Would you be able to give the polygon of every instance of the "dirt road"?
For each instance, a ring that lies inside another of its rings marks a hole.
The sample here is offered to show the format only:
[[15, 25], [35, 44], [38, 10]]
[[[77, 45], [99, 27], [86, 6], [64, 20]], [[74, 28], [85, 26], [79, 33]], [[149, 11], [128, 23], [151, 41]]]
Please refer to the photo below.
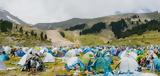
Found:
[[62, 46], [70, 46], [75, 44], [66, 39], [62, 37], [58, 31], [59, 30], [48, 30], [47, 33], [48, 38], [51, 39], [53, 46], [57, 47]]

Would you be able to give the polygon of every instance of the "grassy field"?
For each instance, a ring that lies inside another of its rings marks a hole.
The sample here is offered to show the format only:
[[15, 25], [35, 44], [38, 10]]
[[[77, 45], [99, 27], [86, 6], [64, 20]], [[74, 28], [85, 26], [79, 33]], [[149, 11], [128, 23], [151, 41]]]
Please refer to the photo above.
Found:
[[12, 45], [25, 46], [31, 47], [36, 46], [45, 45], [48, 46], [46, 45], [51, 45], [51, 42], [46, 40], [45, 41], [41, 41], [39, 37], [29, 36], [30, 37], [25, 36], [20, 33], [14, 33], [16, 32], [12, 33], [0, 33], [0, 43], [1, 45], [5, 45], [9, 46], [7, 45], [14, 46]]
[[71, 41], [72, 42], [77, 43], [77, 40], [79, 44], [84, 46], [97, 45], [103, 45], [107, 43], [107, 40], [103, 37], [102, 37], [99, 35], [94, 34], [82, 35], [80, 35], [76, 34], [78, 33], [68, 32], [69, 31], [65, 32], [65, 38]]
[[145, 45], [143, 46], [148, 45], [154, 44], [152, 45], [156, 44], [160, 44], [160, 32], [155, 31], [151, 31], [149, 32], [145, 32], [144, 34], [140, 35], [133, 35], [129, 37], [122, 39], [117, 39], [113, 40], [108, 44], [113, 45]]
[[106, 45], [104, 44], [111, 45], [130, 45], [128, 46], [132, 45], [130, 46], [135, 45], [142, 45], [142, 46], [154, 44], [160, 44], [160, 32], [156, 31], [145, 32], [144, 34], [140, 35], [133, 35], [129, 37], [119, 39], [115, 39], [111, 40], [108, 42], [107, 38], [104, 37], [100, 35], [94, 34], [83, 35], [79, 36], [80, 35], [76, 36], [78, 35], [74, 35], [78, 33], [68, 32], [69, 31], [65, 32], [65, 38], [71, 41], [71, 42], [75, 42], [75, 44], [77, 39], [81, 45], [89, 45], [87, 46], [92, 45]]

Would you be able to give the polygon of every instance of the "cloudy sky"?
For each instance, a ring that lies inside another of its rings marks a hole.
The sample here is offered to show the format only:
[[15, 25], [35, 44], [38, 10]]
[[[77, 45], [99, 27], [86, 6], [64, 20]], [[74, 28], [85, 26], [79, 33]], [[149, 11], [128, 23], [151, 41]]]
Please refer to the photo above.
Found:
[[121, 12], [121, 13], [132, 12], [140, 12], [140, 13], [144, 12], [148, 12], [158, 10], [160, 10], [160, 0], [0, 0], [0, 8], [8, 11], [14, 15], [25, 21], [29, 23], [35, 24], [36, 23], [57, 22], [65, 20], [72, 18], [92, 18], [110, 15]]

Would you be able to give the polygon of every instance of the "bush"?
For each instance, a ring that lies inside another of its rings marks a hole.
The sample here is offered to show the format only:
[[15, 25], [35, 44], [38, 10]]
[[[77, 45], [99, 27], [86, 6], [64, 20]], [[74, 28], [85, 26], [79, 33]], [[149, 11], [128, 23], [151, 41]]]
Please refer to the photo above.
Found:
[[62, 37], [65, 37], [65, 33], [61, 31], [59, 32]]

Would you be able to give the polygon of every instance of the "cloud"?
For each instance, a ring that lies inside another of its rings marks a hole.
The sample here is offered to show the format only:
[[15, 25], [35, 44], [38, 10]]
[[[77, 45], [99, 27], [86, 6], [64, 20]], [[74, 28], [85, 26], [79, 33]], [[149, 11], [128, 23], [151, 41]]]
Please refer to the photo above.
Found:
[[117, 11], [120, 12], [124, 13], [127, 12], [144, 12], [151, 11], [160, 10], [160, 4], [159, 6], [160, 0], [0, 0], [0, 8], [3, 8], [7, 10], [13, 14], [13, 15], [17, 16], [23, 20], [29, 23], [34, 23], [53, 22], [61, 21], [76, 17], [81, 18], [91, 18], [103, 16], [115, 14]]

